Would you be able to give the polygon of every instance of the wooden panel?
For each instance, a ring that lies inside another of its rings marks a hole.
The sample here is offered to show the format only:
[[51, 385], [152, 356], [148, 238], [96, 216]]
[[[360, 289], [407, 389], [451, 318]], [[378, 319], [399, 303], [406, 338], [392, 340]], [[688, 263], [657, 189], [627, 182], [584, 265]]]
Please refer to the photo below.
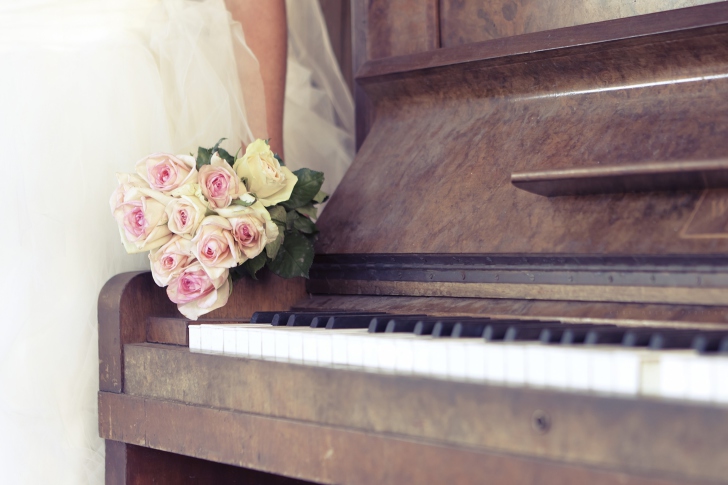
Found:
[[303, 485], [311, 483], [238, 467], [231, 466], [148, 448], [128, 444], [118, 441], [106, 440], [106, 485], [198, 485], [223, 483], [229, 485]]
[[225, 306], [204, 316], [205, 319], [249, 319], [255, 311], [287, 310], [292, 304], [301, 299], [306, 297], [305, 278], [284, 279], [266, 270], [262, 270], [258, 275], [258, 280], [252, 280], [246, 277], [234, 283], [233, 292]]
[[177, 318], [149, 317], [147, 323], [146, 342], [161, 343], [185, 346], [189, 346], [188, 325], [190, 321], [184, 318]]
[[687, 305], [705, 305], [725, 307], [726, 301], [726, 288], [655, 287], [651, 288], [636, 286], [599, 286], [543, 284], [477, 283], [385, 281], [337, 280], [318, 280], [311, 283], [310, 288], [314, 293], [337, 294], [391, 295], [443, 297], [527, 299], [572, 301], [680, 304]]
[[665, 163], [655, 162], [632, 165], [566, 169], [535, 172], [515, 172], [511, 174], [511, 181], [513, 185], [523, 190], [546, 196], [583, 195], [613, 193], [689, 190], [697, 190], [709, 188], [728, 187], [728, 158], [708, 161], [692, 161]]
[[[666, 477], [654, 478], [611, 471], [585, 468], [513, 456], [445, 446], [435, 443], [417, 442], [396, 437], [323, 426], [232, 411], [192, 406], [166, 401], [100, 392], [99, 414], [101, 435], [108, 439], [119, 439], [117, 421], [137, 420], [142, 424], [138, 434], [128, 439], [143, 442], [149, 447], [328, 484], [371, 485], [431, 484], [480, 485], [486, 480], [491, 484], [537, 483], [547, 485], [574, 485], [593, 484], [656, 485], [701, 483]], [[137, 413], [121, 416], [121, 408], [139, 409]], [[121, 405], [126, 401], [135, 401], [133, 406]]]
[[517, 35], [653, 13], [716, 2], [722, 0], [643, 0], [637, 1], [619, 0], [440, 0], [441, 39], [442, 46], [447, 47]]
[[598, 303], [512, 299], [452, 298], [432, 297], [380, 296], [340, 296], [318, 295], [294, 305], [296, 309], [317, 311], [324, 310], [363, 311], [385, 311], [393, 313], [412, 314], [478, 316], [489, 316], [495, 318], [515, 317], [517, 318], [550, 319], [573, 323], [606, 323], [624, 325], [641, 325], [687, 327], [724, 328], [728, 321], [728, 313], [725, 308], [688, 305], [667, 305], [616, 303], [610, 302]]
[[[410, 54], [439, 48], [439, 9], [437, 0], [368, 0], [368, 18], [367, 45], [368, 59], [373, 59]], [[360, 3], [365, 4], [367, 0], [360, 0]]]
[[[651, 161], [697, 160], [724, 157], [728, 150], [728, 113], [722, 102], [728, 93], [728, 2], [690, 9], [689, 21], [698, 24], [723, 20], [723, 26], [693, 29], [685, 27], [652, 37], [645, 34], [645, 26], [629, 18], [548, 35], [532, 34], [530, 40], [498, 40], [463, 49], [453, 48], [402, 61], [402, 73], [389, 61], [362, 68], [359, 80], [377, 105], [374, 126], [319, 222], [321, 234], [316, 251], [326, 254], [368, 253], [603, 254], [720, 254], [728, 252], [728, 239], [679, 237], [697, 207], [701, 193], [693, 191], [657, 194], [600, 195], [577, 201], [568, 197], [548, 199], [516, 189], [510, 182], [511, 172], [643, 163]], [[667, 14], [653, 14], [650, 27], [660, 33], [686, 20]], [[560, 49], [530, 51], [553, 34]], [[628, 39], [598, 45], [597, 37]]]
[[[686, 404], [650, 399], [608, 398], [589, 395], [506, 387], [414, 377], [385, 375], [190, 352], [185, 348], [137, 343], [126, 348], [126, 387], [129, 394], [260, 414], [364, 431], [391, 434], [467, 447], [492, 450], [642, 473], [681, 474], [687, 477], [721, 480], [728, 474], [728, 408]], [[547, 412], [553, 424], [545, 435], [534, 431], [531, 418], [538, 409]], [[118, 433], [125, 435], [137, 424], [120, 422]]]
[[98, 302], [99, 342], [99, 375], [100, 389], [104, 391], [123, 392], [123, 346], [127, 343], [146, 341], [146, 319], [152, 314], [162, 316], [180, 316], [174, 304], [169, 301], [164, 290], [155, 284], [149, 272], [130, 272], [113, 276], [101, 290]]
[[[100, 387], [101, 391], [123, 392], [123, 348], [126, 343], [145, 342], [148, 338], [160, 340], [168, 338], [180, 341], [188, 337], [181, 335], [181, 327], [173, 323], [176, 328], [153, 328], [149, 338], [147, 320], [149, 316], [181, 317], [175, 306], [167, 297], [165, 290], [154, 283], [150, 272], [131, 272], [117, 275], [110, 279], [101, 291], [98, 304]], [[206, 315], [207, 320], [248, 319], [254, 311], [279, 310], [288, 309], [292, 304], [306, 297], [304, 278], [286, 280], [262, 270], [258, 281], [243, 279], [235, 283], [227, 305]]]

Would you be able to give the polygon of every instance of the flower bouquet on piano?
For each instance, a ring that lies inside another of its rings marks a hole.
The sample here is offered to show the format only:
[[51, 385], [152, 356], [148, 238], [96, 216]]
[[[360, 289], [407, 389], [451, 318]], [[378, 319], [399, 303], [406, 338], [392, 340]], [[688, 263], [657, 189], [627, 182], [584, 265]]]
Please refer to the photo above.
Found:
[[314, 255], [313, 243], [316, 233], [317, 204], [324, 202], [328, 196], [320, 190], [324, 179], [323, 173], [303, 168], [292, 173], [271, 150], [267, 141], [258, 139], [249, 145], [240, 159], [220, 147], [221, 139], [212, 149], [198, 148], [197, 158], [189, 155], [152, 154], [137, 162], [134, 173], [117, 173], [119, 183], [110, 200], [112, 212], [118, 224], [122, 242], [128, 253], [148, 252], [154, 281], [167, 289], [167, 294], [182, 314], [193, 320], [226, 304], [235, 280], [242, 277], [256, 278], [256, 273], [264, 267], [284, 278], [307, 277]]

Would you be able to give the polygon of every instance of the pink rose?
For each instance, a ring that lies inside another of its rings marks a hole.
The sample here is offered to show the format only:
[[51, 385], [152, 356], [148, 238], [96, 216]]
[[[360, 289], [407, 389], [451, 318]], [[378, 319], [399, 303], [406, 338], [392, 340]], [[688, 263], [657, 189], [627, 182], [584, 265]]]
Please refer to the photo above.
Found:
[[123, 200], [113, 209], [113, 214], [119, 226], [122, 241], [128, 253], [136, 253], [158, 248], [170, 240], [172, 236], [171, 232], [167, 226], [167, 217], [164, 209], [169, 199], [149, 189], [135, 187], [131, 187], [120, 196], [119, 200]]
[[222, 273], [216, 278], [211, 278], [199, 262], [195, 262], [184, 269], [177, 277], [172, 279], [167, 289], [167, 293], [170, 300], [177, 304], [180, 312], [188, 318], [195, 320], [200, 316], [221, 307], [226, 304], [230, 293], [230, 286], [227, 270]]
[[167, 286], [172, 279], [180, 274], [189, 265], [195, 261], [191, 251], [192, 244], [191, 241], [182, 237], [175, 235], [165, 244], [155, 251], [149, 252], [149, 257], [151, 264], [152, 275], [156, 284], [161, 287]]
[[127, 192], [129, 192], [132, 188], [149, 187], [147, 183], [142, 178], [135, 174], [121, 173], [115, 173], [119, 184], [112, 194], [110, 201], [111, 210], [113, 214], [115, 209], [125, 202]]
[[208, 216], [202, 222], [196, 235], [192, 240], [192, 250], [194, 255], [211, 278], [216, 278], [229, 268], [236, 266], [241, 259], [240, 254], [232, 234], [232, 227], [226, 218], [219, 216]]
[[210, 165], [205, 165], [200, 169], [199, 176], [199, 181], [201, 192], [207, 199], [213, 209], [217, 209], [224, 208], [230, 205], [233, 199], [236, 199], [245, 193], [244, 187], [240, 179], [229, 164], [219, 157], [217, 153], [212, 156]]
[[206, 212], [206, 207], [197, 197], [193, 196], [182, 195], [181, 197], [173, 199], [166, 207], [166, 213], [169, 220], [168, 224], [169, 228], [173, 233], [191, 238], [197, 230], [205, 216]]
[[257, 202], [249, 207], [232, 206], [236, 210], [232, 211], [226, 211], [224, 215], [227, 217], [232, 227], [232, 234], [240, 250], [246, 258], [250, 259], [256, 257], [264, 250], [266, 245], [276, 240], [279, 234], [277, 225], [272, 221], [268, 212], [260, 202]]
[[194, 158], [188, 155], [180, 155], [176, 156], [162, 153], [156, 153], [148, 156], [137, 162], [136, 167], [137, 173], [148, 183], [151, 188], [162, 192], [167, 193], [183, 185], [194, 183], [197, 181], [198, 173], [195, 167], [196, 163]]

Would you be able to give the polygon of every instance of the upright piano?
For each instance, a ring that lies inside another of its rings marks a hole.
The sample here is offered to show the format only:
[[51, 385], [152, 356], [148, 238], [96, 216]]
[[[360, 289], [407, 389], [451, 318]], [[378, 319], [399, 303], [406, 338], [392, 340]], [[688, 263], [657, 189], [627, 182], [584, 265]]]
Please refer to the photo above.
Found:
[[[352, 2], [358, 152], [354, 163], [318, 221], [321, 232], [309, 280], [282, 280], [272, 275], [237, 283], [229, 304], [198, 323], [183, 320], [148, 273], [123, 273], [109, 280], [99, 298], [99, 430], [106, 443], [106, 483], [534, 484], [728, 484], [728, 366], [728, 243], [728, 3], [699, 0], [367, 0]], [[317, 315], [328, 324], [338, 315], [367, 315], [369, 330], [310, 329], [309, 335], [332, 335], [328, 349], [311, 358], [294, 353], [294, 338], [273, 339], [273, 355], [252, 345], [252, 331], [272, 335], [307, 335], [305, 328], [244, 323], [265, 320], [265, 311], [283, 318]], [[201, 334], [219, 325], [250, 340], [235, 352], [200, 351]], [[366, 343], [358, 358], [341, 354], [352, 335]], [[389, 344], [390, 352], [379, 355], [370, 342]], [[423, 372], [419, 350], [429, 351]], [[398, 318], [410, 332], [396, 332]]]

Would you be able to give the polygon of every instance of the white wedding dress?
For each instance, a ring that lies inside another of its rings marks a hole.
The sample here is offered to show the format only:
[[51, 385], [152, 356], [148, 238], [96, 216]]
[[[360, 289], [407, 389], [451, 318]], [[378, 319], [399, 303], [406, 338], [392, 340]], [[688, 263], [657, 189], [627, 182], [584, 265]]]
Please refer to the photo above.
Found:
[[[4, 484], [102, 484], [104, 443], [98, 436], [96, 400], [98, 373], [96, 302], [101, 287], [114, 273], [149, 268], [146, 256], [125, 254], [107, 202], [116, 184], [114, 172], [132, 172], [136, 160], [149, 153], [163, 151], [178, 153], [196, 152], [197, 146], [212, 146], [219, 137], [227, 137], [230, 149], [261, 134], [261, 84], [256, 60], [245, 45], [240, 25], [232, 21], [221, 0], [1, 0], [0, 9], [0, 146], [4, 181], [0, 197], [2, 212], [0, 292], [0, 468]], [[353, 103], [335, 63], [317, 0], [288, 0], [289, 54], [284, 133], [286, 161], [291, 170], [304, 166], [326, 172], [326, 190], [333, 191], [353, 156]]]

